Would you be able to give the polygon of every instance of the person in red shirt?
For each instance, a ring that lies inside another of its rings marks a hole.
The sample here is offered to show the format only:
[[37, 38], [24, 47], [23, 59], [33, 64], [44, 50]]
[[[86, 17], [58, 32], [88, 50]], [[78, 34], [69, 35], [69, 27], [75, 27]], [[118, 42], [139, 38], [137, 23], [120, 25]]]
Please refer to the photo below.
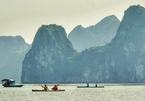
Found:
[[58, 91], [58, 85], [53, 85], [55, 86], [51, 89], [54, 91]]

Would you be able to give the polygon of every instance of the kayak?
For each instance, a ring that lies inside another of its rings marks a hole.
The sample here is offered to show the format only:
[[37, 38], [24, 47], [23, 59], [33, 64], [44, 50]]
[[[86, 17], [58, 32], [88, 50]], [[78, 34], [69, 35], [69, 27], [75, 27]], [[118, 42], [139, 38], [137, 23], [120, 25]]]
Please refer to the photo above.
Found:
[[87, 87], [89, 86], [77, 86], [77, 88], [104, 88], [104, 86], [96, 86], [98, 87], [93, 86]]
[[12, 85], [8, 86], [2, 85], [5, 87], [23, 87], [23, 85]]
[[49, 91], [42, 90], [32, 89], [32, 92], [55, 92], [66, 91], [62, 89], [63, 90], [52, 91], [54, 90], [47, 90]]

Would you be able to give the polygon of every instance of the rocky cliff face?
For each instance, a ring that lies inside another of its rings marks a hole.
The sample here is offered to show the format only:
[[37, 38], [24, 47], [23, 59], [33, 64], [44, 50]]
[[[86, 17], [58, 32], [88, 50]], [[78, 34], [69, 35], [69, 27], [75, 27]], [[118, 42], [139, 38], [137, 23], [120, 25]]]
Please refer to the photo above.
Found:
[[22, 68], [22, 62], [26, 53], [29, 49], [30, 47], [24, 40], [21, 36], [0, 36], [0, 80], [4, 79], [5, 78], [9, 78], [14, 79], [18, 82], [22, 81], [20, 80]]
[[80, 25], [74, 28], [70, 33], [68, 37], [69, 39], [72, 43], [74, 48], [78, 51], [82, 51], [89, 48], [97, 46], [103, 46], [110, 42], [115, 36], [116, 34], [116, 32], [119, 26], [120, 22], [116, 16], [112, 15], [112, 16], [105, 17], [105, 18], [100, 21], [100, 22], [95, 25], [90, 26], [86, 28], [85, 28]]
[[31, 82], [35, 83], [48, 82], [52, 82], [63, 81], [66, 75], [65, 74], [67, 71], [68, 66], [66, 64], [75, 53], [75, 52], [72, 47], [72, 45], [68, 39], [67, 38], [66, 33], [63, 27], [56, 25], [44, 25], [40, 27], [34, 39], [31, 50], [28, 52], [24, 60], [23, 65], [22, 78], [22, 82], [26, 82], [25, 83], [32, 81]]
[[124, 17], [123, 19], [118, 30], [117, 35], [114, 39], [110, 45], [111, 45], [110, 53], [113, 58], [112, 61], [116, 61], [114, 63], [114, 67], [116, 70], [117, 75], [121, 82], [125, 82], [123, 81], [130, 82], [145, 82], [145, 62], [144, 64], [145, 58], [144, 60], [145, 52], [145, 13], [145, 8], [142, 7], [138, 5], [139, 6], [131, 6], [127, 11], [126, 9]]

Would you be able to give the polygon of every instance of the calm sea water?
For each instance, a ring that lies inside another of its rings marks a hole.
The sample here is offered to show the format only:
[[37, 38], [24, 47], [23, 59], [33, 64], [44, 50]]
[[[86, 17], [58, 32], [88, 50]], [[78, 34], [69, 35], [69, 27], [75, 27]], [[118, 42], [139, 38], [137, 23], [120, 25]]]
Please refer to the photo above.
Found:
[[[35, 84], [27, 85], [27, 84], [23, 86], [25, 87], [19, 88], [5, 88], [1, 86], [0, 87], [0, 101], [39, 101], [145, 101], [145, 84], [97, 84], [99, 85], [103, 85], [106, 87], [104, 88], [77, 88], [78, 85], [86, 85], [84, 84], [60, 84], [59, 89], [65, 89], [65, 91], [63, 92], [32, 92], [32, 89], [42, 89], [40, 85], [39, 84]], [[52, 85], [48, 85], [48, 88], [51, 89], [53, 85], [51, 84]], [[90, 86], [93, 86], [95, 84], [90, 84]]]

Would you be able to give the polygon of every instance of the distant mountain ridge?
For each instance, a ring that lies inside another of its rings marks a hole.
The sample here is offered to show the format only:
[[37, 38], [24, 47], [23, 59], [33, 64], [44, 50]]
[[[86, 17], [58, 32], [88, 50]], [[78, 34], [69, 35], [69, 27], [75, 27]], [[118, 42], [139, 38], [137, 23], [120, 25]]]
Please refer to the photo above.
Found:
[[29, 50], [30, 46], [31, 45], [27, 44], [21, 36], [0, 36], [0, 80], [1, 80], [5, 78], [14, 79], [18, 82], [22, 81], [20, 79], [22, 68], [22, 62], [27, 51]]
[[[90, 48], [90, 49], [84, 51], [77, 56], [76, 59], [80, 60], [79, 63], [73, 63], [76, 64], [76, 68], [78, 68], [78, 64], [84, 68], [80, 71], [84, 71], [82, 74], [82, 78], [87, 79], [87, 81], [92, 82], [111, 82], [116, 83], [114, 82], [121, 83], [141, 83], [145, 82], [145, 55], [145, 47], [144, 49], [145, 43], [145, 8], [142, 7], [138, 5], [136, 6], [132, 6], [128, 8], [125, 12], [125, 14], [118, 29], [117, 34], [113, 40], [108, 44], [106, 46]], [[83, 69], [85, 68], [86, 70]]]
[[[139, 5], [136, 6], [132, 6], [127, 9], [117, 31], [116, 35], [111, 42], [104, 46], [94, 47], [90, 48], [78, 53], [73, 48], [69, 41], [66, 37], [65, 32], [63, 27], [55, 25], [49, 25], [44, 27], [42, 26], [38, 31], [35, 38], [31, 50], [27, 54], [25, 58], [23, 63], [22, 78], [22, 82], [27, 83], [76, 83], [89, 82], [95, 83], [99, 82], [120, 83], [145, 83], [145, 8]], [[78, 26], [79, 29], [83, 29], [82, 26]]]
[[69, 33], [68, 38], [72, 43], [74, 48], [78, 51], [82, 51], [89, 48], [97, 46], [102, 46], [108, 43], [115, 37], [117, 29], [118, 29], [120, 22], [118, 18], [116, 16], [112, 15], [110, 16], [108, 16], [103, 19], [98, 23], [95, 25], [90, 26], [85, 28], [83, 26], [79, 25], [77, 26]]

